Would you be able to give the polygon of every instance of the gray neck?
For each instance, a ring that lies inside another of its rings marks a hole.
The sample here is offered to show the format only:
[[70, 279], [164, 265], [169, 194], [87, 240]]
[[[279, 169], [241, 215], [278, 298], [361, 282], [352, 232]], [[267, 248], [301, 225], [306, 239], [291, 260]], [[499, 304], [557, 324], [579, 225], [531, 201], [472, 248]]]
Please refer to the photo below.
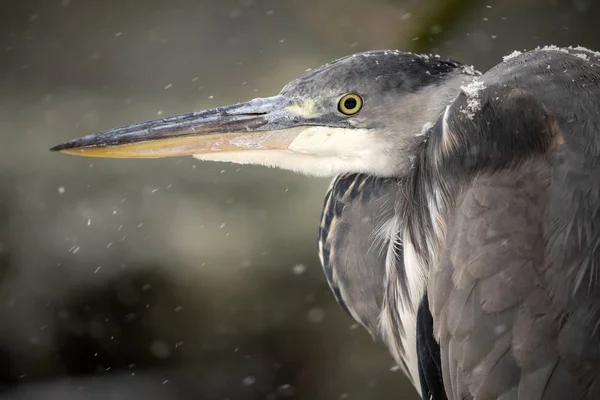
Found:
[[[405, 96], [400, 115], [390, 115], [394, 119], [393, 130], [389, 130], [388, 134], [396, 136], [396, 147], [393, 153], [396, 158], [392, 161], [397, 164], [396, 176], [405, 176], [411, 168], [415, 150], [421, 142], [427, 138], [427, 132], [443, 114], [445, 110], [461, 92], [460, 87], [472, 81], [477, 76], [464, 74], [460, 70], [450, 74], [438, 85], [427, 86], [418, 92]], [[397, 139], [400, 131], [400, 140]]]
[[[422, 263], [417, 259], [413, 246], [403, 234], [403, 216], [396, 214], [398, 230], [395, 240], [401, 241], [403, 252], [393, 252], [394, 243], [390, 242], [389, 254], [393, 255], [387, 258], [384, 285], [385, 294], [379, 318], [380, 334], [403, 371], [411, 381], [417, 390], [420, 390], [419, 377], [417, 367], [416, 340], [416, 320], [419, 304], [425, 292], [428, 273]], [[420, 146], [418, 145], [428, 138], [428, 128], [432, 127], [459, 94], [461, 86], [473, 80], [477, 76], [455, 73], [438, 86], [429, 86], [416, 94], [407, 97], [406, 110], [406, 118], [402, 119], [406, 139], [402, 144], [398, 154], [406, 154], [406, 157], [398, 157], [399, 176], [406, 176]]]
[[[461, 91], [460, 87], [472, 81], [476, 77], [472, 75], [466, 75], [462, 73], [458, 73], [450, 75], [441, 85], [431, 88], [422, 90], [422, 107], [423, 111], [421, 128], [428, 122], [432, 124], [442, 115], [446, 107], [449, 106], [460, 93]], [[416, 131], [415, 129], [414, 134], [423, 134], [422, 130]]]

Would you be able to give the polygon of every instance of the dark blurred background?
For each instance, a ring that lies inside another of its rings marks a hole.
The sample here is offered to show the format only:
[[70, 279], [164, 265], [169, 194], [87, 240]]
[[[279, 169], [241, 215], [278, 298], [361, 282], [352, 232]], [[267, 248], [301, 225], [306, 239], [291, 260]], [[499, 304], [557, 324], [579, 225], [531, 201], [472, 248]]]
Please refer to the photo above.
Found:
[[47, 152], [49, 146], [91, 132], [148, 119], [272, 95], [293, 78], [334, 58], [363, 50], [385, 48], [438, 53], [486, 70], [510, 52], [548, 44], [585, 46], [600, 50], [600, 3], [593, 0], [217, 0], [0, 0], [0, 344], [0, 395], [6, 399], [348, 399], [416, 399], [414, 391], [394, 365], [384, 346], [377, 344], [337, 306], [325, 282], [317, 257], [316, 238], [319, 215], [327, 182], [267, 168], [198, 162], [191, 158], [128, 161], [83, 159]]

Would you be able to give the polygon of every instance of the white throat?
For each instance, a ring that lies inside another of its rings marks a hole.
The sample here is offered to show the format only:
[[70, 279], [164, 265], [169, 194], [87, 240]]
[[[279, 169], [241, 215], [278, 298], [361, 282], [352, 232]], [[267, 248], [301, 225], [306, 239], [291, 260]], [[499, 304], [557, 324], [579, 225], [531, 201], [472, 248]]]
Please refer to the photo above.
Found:
[[389, 176], [395, 172], [380, 154], [386, 151], [386, 144], [382, 141], [372, 132], [366, 129], [349, 129], [314, 126], [294, 128], [300, 130], [298, 134], [285, 150], [255, 149], [194, 155], [194, 157], [201, 160], [226, 161], [241, 164], [253, 164], [279, 168], [317, 177], [331, 177], [342, 173], [357, 172], [370, 173], [383, 176]]

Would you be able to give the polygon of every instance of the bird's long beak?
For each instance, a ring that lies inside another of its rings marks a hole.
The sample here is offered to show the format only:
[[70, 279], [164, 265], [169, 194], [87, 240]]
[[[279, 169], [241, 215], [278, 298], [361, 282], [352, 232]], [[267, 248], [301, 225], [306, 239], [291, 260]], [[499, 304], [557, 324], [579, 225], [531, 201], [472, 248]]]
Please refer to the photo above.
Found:
[[249, 102], [155, 120], [131, 125], [86, 136], [55, 146], [50, 150], [83, 156], [113, 158], [151, 158], [249, 150], [261, 150], [286, 149], [299, 132], [296, 128], [305, 124], [307, 119], [298, 112], [298, 106], [282, 95], [273, 97], [255, 99]]

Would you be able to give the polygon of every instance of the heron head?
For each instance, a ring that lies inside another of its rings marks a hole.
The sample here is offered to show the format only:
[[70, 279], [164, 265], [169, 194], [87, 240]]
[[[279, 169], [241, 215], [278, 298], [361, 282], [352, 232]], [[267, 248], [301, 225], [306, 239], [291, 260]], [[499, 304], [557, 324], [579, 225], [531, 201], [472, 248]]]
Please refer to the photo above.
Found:
[[155, 158], [173, 156], [192, 155], [199, 159], [271, 166], [317, 176], [328, 176], [350, 172], [384, 176], [395, 175], [410, 165], [408, 150], [421, 133], [424, 125], [437, 119], [445, 106], [458, 92], [460, 84], [464, 81], [466, 71], [460, 64], [435, 57], [392, 51], [373, 51], [344, 57], [309, 72], [285, 86], [278, 95], [237, 104], [135, 124], [86, 136], [55, 146], [50, 150], [83, 156], [115, 158]]

